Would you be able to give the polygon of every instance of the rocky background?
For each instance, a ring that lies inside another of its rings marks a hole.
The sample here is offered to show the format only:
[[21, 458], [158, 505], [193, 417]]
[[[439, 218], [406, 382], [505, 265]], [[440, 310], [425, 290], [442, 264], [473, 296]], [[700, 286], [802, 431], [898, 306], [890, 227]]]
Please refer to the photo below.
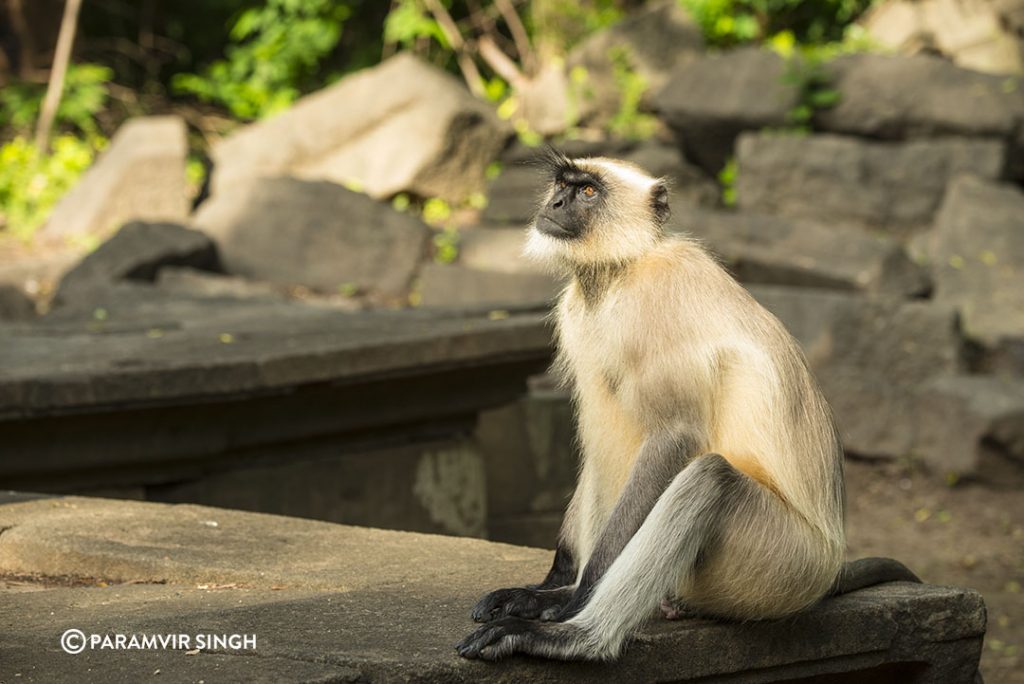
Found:
[[[412, 50], [401, 51], [301, 97], [285, 110], [210, 140], [207, 178], [198, 192], [185, 181], [194, 126], [176, 114], [134, 117], [121, 125], [104, 151], [28, 242], [0, 242], [0, 319], [30, 324], [40, 316], [97, 321], [147, 293], [196, 301], [275, 301], [351, 312], [383, 308], [475, 308], [500, 318], [513, 309], [546, 309], [562, 284], [523, 259], [519, 251], [542, 179], [529, 163], [545, 139], [572, 156], [602, 155], [626, 159], [672, 181], [672, 230], [700, 238], [797, 338], [835, 411], [850, 460], [851, 552], [908, 555], [928, 581], [975, 584], [987, 593], [991, 622], [985, 661], [990, 681], [1020, 681], [1024, 633], [1024, 304], [1024, 8], [1018, 1], [892, 0], [875, 4], [856, 24], [873, 48], [802, 51], [777, 40], [722, 48], [679, 2], [624, 3], [621, 20], [587, 35], [557, 59], [524, 59], [502, 72], [514, 95], [497, 104], [465, 87], [466, 64], [445, 70]], [[550, 545], [575, 471], [571, 410], [564, 392], [540, 375], [523, 401], [483, 415], [476, 434], [486, 466], [488, 531], [494, 539]]]

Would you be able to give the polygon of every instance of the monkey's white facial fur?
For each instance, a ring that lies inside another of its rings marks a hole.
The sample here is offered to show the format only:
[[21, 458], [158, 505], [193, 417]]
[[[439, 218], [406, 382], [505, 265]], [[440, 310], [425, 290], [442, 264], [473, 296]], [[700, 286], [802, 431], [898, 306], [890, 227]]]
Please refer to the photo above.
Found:
[[550, 151], [546, 162], [551, 174], [551, 182], [541, 201], [537, 215], [529, 230], [525, 253], [528, 257], [557, 268], [569, 268], [580, 265], [627, 261], [640, 256], [654, 247], [662, 235], [662, 227], [668, 217], [668, 192], [663, 180], [651, 177], [638, 167], [627, 162], [604, 158], [570, 159]]

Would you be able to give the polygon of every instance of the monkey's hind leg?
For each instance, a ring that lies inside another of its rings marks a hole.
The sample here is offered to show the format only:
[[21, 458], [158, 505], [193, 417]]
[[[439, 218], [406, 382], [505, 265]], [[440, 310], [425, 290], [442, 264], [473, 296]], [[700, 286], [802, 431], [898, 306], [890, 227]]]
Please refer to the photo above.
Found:
[[662, 600], [695, 575], [702, 555], [716, 544], [729, 520], [730, 511], [741, 508], [744, 500], [760, 494], [761, 487], [735, 469], [721, 455], [709, 454], [694, 460], [674, 477], [638, 530], [596, 585], [588, 602], [576, 616], [564, 623], [534, 622], [515, 617], [502, 618], [478, 628], [457, 646], [460, 656], [496, 660], [513, 653], [524, 653], [558, 659], [608, 660], [617, 657], [625, 640], [657, 609]]

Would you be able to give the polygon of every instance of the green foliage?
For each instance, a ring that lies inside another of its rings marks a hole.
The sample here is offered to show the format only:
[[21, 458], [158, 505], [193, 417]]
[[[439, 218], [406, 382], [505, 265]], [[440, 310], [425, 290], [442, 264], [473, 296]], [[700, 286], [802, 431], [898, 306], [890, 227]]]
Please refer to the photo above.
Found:
[[87, 141], [71, 135], [60, 135], [53, 142], [51, 154], [42, 154], [31, 140], [19, 136], [0, 147], [0, 226], [16, 238], [27, 241], [45, 220], [53, 206], [77, 181], [80, 176], [91, 164], [102, 139], [94, 138]]
[[609, 123], [612, 134], [629, 139], [646, 139], [652, 136], [656, 127], [656, 119], [651, 115], [640, 111], [641, 100], [648, 87], [647, 81], [635, 70], [629, 51], [625, 46], [617, 46], [608, 51], [613, 68], [613, 78], [620, 95], [620, 107]]
[[451, 264], [457, 260], [459, 253], [460, 234], [457, 228], [449, 227], [435, 234], [433, 238], [433, 242], [435, 250], [434, 259], [436, 263], [445, 264]]
[[725, 205], [729, 207], [734, 207], [737, 202], [737, 196], [736, 183], [738, 176], [738, 164], [735, 158], [730, 158], [718, 174], [718, 179], [722, 189], [722, 200]]
[[340, 38], [343, 24], [350, 14], [349, 4], [326, 0], [266, 0], [264, 4], [242, 12], [230, 28], [229, 36], [231, 43], [225, 50], [226, 58], [210, 64], [202, 74], [183, 73], [173, 76], [172, 86], [177, 92], [191, 94], [204, 101], [223, 104], [239, 119], [255, 119], [277, 112], [289, 106], [303, 91], [325, 56], [334, 49]]
[[398, 0], [385, 20], [384, 31], [384, 43], [397, 44], [405, 48], [411, 48], [418, 40], [426, 38], [434, 41], [446, 51], [453, 49], [439, 24], [430, 16], [421, 0]]
[[[100, 132], [95, 118], [107, 105], [109, 97], [107, 84], [114, 76], [111, 68], [98, 64], [84, 63], [68, 65], [62, 97], [55, 118], [56, 127], [72, 127], [87, 136], [97, 136]], [[47, 86], [41, 84], [25, 83], [13, 83], [0, 90], [0, 125], [22, 134], [30, 131], [38, 118]]]
[[797, 53], [791, 52], [787, 60], [786, 70], [783, 76], [783, 82], [791, 85], [798, 91], [798, 101], [795, 107], [787, 113], [788, 123], [797, 132], [810, 132], [815, 112], [833, 107], [841, 100], [841, 93], [832, 87], [826, 64], [830, 59], [845, 50], [840, 43], [819, 47], [805, 46]]
[[872, 0], [679, 0], [701, 27], [707, 41], [715, 46], [727, 46], [765, 39], [784, 31], [790, 31], [800, 43], [822, 43], [841, 40], [846, 30], [870, 5]]

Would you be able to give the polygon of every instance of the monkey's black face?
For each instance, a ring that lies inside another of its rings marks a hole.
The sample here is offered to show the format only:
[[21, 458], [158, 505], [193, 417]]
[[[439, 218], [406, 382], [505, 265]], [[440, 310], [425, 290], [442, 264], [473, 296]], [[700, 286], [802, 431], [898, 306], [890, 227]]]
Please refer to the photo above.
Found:
[[539, 210], [535, 224], [537, 230], [552, 237], [563, 240], [574, 240], [583, 237], [604, 202], [605, 188], [600, 178], [593, 174], [569, 165], [557, 170], [554, 181], [554, 190], [549, 202]]

